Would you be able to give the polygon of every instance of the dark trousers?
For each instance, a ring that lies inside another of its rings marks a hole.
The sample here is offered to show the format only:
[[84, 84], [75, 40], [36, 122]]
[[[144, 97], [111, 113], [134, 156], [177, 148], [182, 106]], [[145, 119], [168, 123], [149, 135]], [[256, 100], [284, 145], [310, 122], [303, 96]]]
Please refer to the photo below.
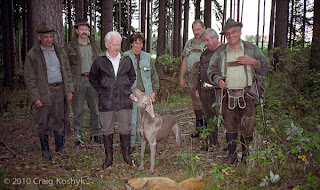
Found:
[[34, 115], [35, 119], [35, 124], [36, 124], [35, 128], [37, 133], [40, 134], [48, 135], [52, 132], [50, 131], [55, 131], [61, 134], [64, 134], [64, 122], [63, 124], [64, 116], [64, 85], [59, 85], [61, 86], [49, 86], [50, 92], [51, 105], [44, 105], [41, 107], [37, 108], [36, 106]]

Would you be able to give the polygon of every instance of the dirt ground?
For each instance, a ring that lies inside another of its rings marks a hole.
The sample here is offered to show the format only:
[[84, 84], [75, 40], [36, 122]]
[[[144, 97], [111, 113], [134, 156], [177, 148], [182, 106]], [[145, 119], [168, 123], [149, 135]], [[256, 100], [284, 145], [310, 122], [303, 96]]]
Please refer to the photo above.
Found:
[[[38, 138], [32, 135], [32, 117], [27, 108], [21, 108], [17, 107], [10, 109], [15, 113], [5, 114], [2, 115], [0, 121], [0, 180], [0, 189], [124, 189], [124, 183], [129, 179], [133, 177], [159, 176], [164, 177], [168, 177], [177, 182], [179, 182], [190, 177], [200, 175], [208, 175], [214, 164], [220, 163], [222, 159], [226, 154], [221, 147], [225, 146], [222, 130], [218, 135], [220, 146], [214, 148], [213, 152], [202, 151], [201, 146], [202, 142], [199, 138], [193, 139], [190, 136], [194, 129], [195, 118], [191, 107], [178, 108], [175, 110], [167, 110], [155, 105], [156, 112], [162, 114], [170, 112], [178, 118], [182, 129], [182, 157], [175, 156], [175, 141], [173, 137], [169, 137], [170, 149], [168, 154], [164, 157], [157, 154], [154, 174], [149, 172], [150, 163], [149, 154], [147, 150], [145, 168], [143, 171], [137, 170], [140, 162], [139, 149], [132, 155], [135, 161], [135, 166], [131, 167], [124, 163], [121, 155], [119, 143], [119, 137], [117, 131], [114, 140], [114, 162], [112, 166], [112, 172], [104, 170], [102, 166], [104, 158], [104, 149], [102, 145], [93, 142], [89, 140], [89, 126], [85, 126], [87, 133], [84, 146], [76, 147], [74, 143], [73, 135], [66, 138], [65, 149], [70, 158], [68, 159], [63, 159], [56, 154], [54, 150], [54, 138], [50, 136], [50, 149], [53, 160], [50, 162], [43, 161], [41, 157], [40, 143]], [[157, 153], [163, 152], [164, 148], [160, 143], [157, 147]], [[204, 178], [204, 184], [209, 183], [213, 179]], [[206, 189], [210, 189], [206, 185]]]

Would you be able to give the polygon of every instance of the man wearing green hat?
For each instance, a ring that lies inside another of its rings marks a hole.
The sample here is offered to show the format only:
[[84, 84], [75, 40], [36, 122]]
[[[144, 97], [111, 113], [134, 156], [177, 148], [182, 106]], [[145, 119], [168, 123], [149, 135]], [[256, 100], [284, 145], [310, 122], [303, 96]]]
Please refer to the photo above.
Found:
[[75, 95], [72, 101], [73, 114], [73, 125], [75, 132], [75, 142], [76, 146], [77, 146], [83, 143], [84, 128], [83, 127], [83, 117], [85, 101], [87, 101], [87, 103], [90, 113], [91, 140], [94, 140], [97, 144], [102, 142], [98, 135], [101, 128], [99, 122], [98, 100], [98, 96], [96, 90], [92, 86], [89, 81], [88, 75], [90, 71], [93, 60], [98, 56], [101, 52], [100, 46], [89, 36], [89, 25], [86, 19], [79, 19], [76, 23], [75, 28], [76, 36], [72, 40], [67, 46], [66, 49], [69, 59], [75, 90]]
[[51, 160], [51, 157], [49, 149], [48, 137], [53, 131], [55, 140], [55, 151], [64, 158], [68, 158], [63, 149], [65, 130], [69, 127], [68, 112], [68, 103], [72, 98], [74, 90], [67, 54], [61, 46], [53, 42], [53, 35], [55, 32], [52, 27], [42, 22], [37, 31], [39, 41], [34, 44], [27, 54], [24, 69], [24, 77], [26, 86], [31, 100], [35, 108], [34, 116], [35, 132], [39, 136], [42, 150], [42, 157], [46, 160]]
[[249, 92], [255, 75], [259, 75], [261, 76], [267, 74], [269, 67], [269, 63], [260, 48], [248, 42], [241, 40], [241, 33], [242, 23], [229, 18], [222, 30], [221, 34], [225, 36], [228, 42], [227, 44], [221, 46], [212, 57], [210, 60], [208, 71], [208, 77], [210, 82], [218, 85], [222, 89], [223, 93], [222, 104], [223, 122], [226, 132], [226, 137], [228, 145], [228, 151], [229, 155], [223, 160], [224, 164], [232, 164], [237, 162], [237, 155], [235, 152], [237, 144], [238, 130], [241, 134], [242, 154], [242, 161], [246, 162], [248, 152], [247, 150], [249, 144], [253, 139], [256, 111], [254, 98]]

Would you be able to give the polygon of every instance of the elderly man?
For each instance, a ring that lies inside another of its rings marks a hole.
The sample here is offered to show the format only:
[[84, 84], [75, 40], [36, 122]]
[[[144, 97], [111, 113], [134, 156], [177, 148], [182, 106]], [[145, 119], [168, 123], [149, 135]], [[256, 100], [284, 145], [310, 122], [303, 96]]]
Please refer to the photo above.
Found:
[[108, 32], [105, 37], [105, 44], [107, 51], [99, 55], [93, 62], [89, 75], [89, 80], [91, 84], [96, 90], [98, 92], [100, 117], [102, 127], [101, 132], [103, 135], [103, 139], [106, 157], [104, 167], [107, 168], [113, 163], [113, 138], [116, 114], [118, 117], [120, 140], [120, 144], [124, 160], [127, 164], [132, 165], [132, 160], [129, 153], [131, 132], [130, 125], [131, 121], [133, 104], [129, 96], [132, 92], [131, 87], [136, 79], [135, 69], [129, 56], [120, 54], [122, 38], [118, 32]]
[[214, 83], [222, 89], [223, 93], [222, 105], [223, 119], [224, 117], [223, 124], [226, 130], [226, 138], [228, 145], [228, 151], [229, 155], [224, 160], [224, 164], [234, 164], [237, 160], [237, 156], [235, 152], [237, 144], [236, 143], [239, 130], [241, 133], [242, 151], [242, 161], [245, 162], [247, 157], [247, 148], [249, 144], [253, 139], [256, 111], [254, 97], [249, 94], [253, 79], [255, 75], [265, 75], [268, 71], [269, 67], [269, 63], [261, 50], [256, 46], [248, 42], [241, 40], [241, 33], [242, 23], [234, 21], [233, 19], [228, 19], [221, 33], [221, 34], [225, 36], [228, 42], [226, 45], [222, 45], [211, 58], [208, 70], [208, 77], [211, 83]]
[[[203, 120], [201, 103], [200, 99], [195, 96], [196, 84], [193, 83], [192, 78], [192, 74], [190, 71], [194, 64], [200, 60], [200, 56], [201, 54], [205, 49], [205, 44], [203, 40], [202, 39], [202, 33], [204, 32], [205, 28], [204, 23], [200, 20], [195, 20], [192, 25], [193, 35], [194, 33], [194, 38], [186, 42], [184, 49], [182, 53], [183, 59], [181, 67], [180, 78], [180, 86], [184, 88], [188, 86], [189, 93], [191, 97], [192, 101], [193, 108], [196, 118], [196, 133], [192, 134], [191, 135], [192, 138], [199, 137], [201, 127], [203, 126]], [[187, 72], [188, 72], [188, 83], [186, 83], [184, 77]]]
[[35, 128], [40, 140], [42, 152], [42, 157], [46, 160], [51, 160], [51, 157], [49, 149], [48, 136], [53, 130], [55, 141], [55, 151], [65, 158], [68, 158], [63, 149], [65, 131], [65, 127], [69, 127], [68, 112], [68, 101], [71, 101], [73, 95], [74, 89], [67, 55], [61, 46], [53, 42], [53, 35], [55, 32], [52, 27], [42, 22], [37, 31], [39, 41], [34, 44], [27, 54], [24, 69], [24, 77], [27, 89], [31, 100], [35, 108]]
[[218, 132], [218, 127], [213, 122], [214, 117], [218, 115], [217, 105], [213, 105], [216, 101], [216, 85], [210, 85], [209, 80], [207, 76], [207, 72], [210, 60], [215, 51], [219, 48], [221, 44], [218, 39], [219, 37], [217, 33], [214, 29], [208, 28], [203, 33], [202, 38], [206, 45], [207, 49], [202, 53], [200, 58], [199, 73], [197, 81], [197, 89], [195, 93], [197, 97], [199, 97], [202, 103], [202, 109], [204, 114], [205, 126], [209, 127], [210, 133], [208, 140], [209, 140], [209, 147], [213, 146], [218, 144], [217, 136]]
[[75, 142], [76, 146], [77, 146], [83, 143], [84, 128], [82, 124], [83, 122], [84, 105], [86, 99], [90, 114], [91, 140], [93, 140], [97, 143], [101, 143], [98, 135], [100, 130], [99, 118], [98, 103], [98, 98], [96, 90], [92, 87], [89, 81], [88, 75], [93, 61], [101, 52], [100, 46], [89, 36], [89, 25], [86, 19], [81, 19], [76, 22], [75, 29], [76, 35], [74, 39], [67, 45], [66, 49], [69, 59], [73, 81], [75, 89], [75, 94], [72, 101], [73, 114], [73, 125], [75, 132]]

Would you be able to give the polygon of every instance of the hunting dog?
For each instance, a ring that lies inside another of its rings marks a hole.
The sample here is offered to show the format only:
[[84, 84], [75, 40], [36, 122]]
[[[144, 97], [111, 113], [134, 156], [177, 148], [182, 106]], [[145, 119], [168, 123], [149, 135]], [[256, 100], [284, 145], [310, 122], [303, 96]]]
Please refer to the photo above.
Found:
[[153, 177], [133, 178], [129, 179], [127, 183], [125, 185], [126, 190], [149, 190], [147, 189], [154, 190], [163, 190], [161, 189], [170, 190], [197, 190], [204, 189], [204, 185], [201, 181], [203, 180], [202, 176], [201, 176], [194, 178], [190, 178], [179, 183], [176, 182], [168, 178], [164, 177]]
[[141, 163], [139, 167], [139, 171], [144, 169], [144, 155], [146, 147], [146, 143], [148, 142], [150, 146], [150, 150], [151, 154], [150, 158], [151, 164], [149, 172], [153, 172], [155, 164], [155, 160], [156, 148], [157, 143], [160, 142], [165, 146], [165, 150], [163, 156], [167, 152], [169, 147], [168, 143], [165, 138], [172, 134], [173, 134], [176, 140], [176, 143], [178, 147], [180, 153], [181, 143], [181, 129], [178, 120], [173, 115], [169, 114], [163, 115], [165, 116], [160, 116], [154, 112], [152, 101], [150, 97], [147, 93], [141, 92], [138, 88], [134, 88], [133, 91], [135, 96], [130, 95], [130, 97], [136, 104], [139, 109], [140, 113], [140, 122], [138, 128], [141, 138]]

